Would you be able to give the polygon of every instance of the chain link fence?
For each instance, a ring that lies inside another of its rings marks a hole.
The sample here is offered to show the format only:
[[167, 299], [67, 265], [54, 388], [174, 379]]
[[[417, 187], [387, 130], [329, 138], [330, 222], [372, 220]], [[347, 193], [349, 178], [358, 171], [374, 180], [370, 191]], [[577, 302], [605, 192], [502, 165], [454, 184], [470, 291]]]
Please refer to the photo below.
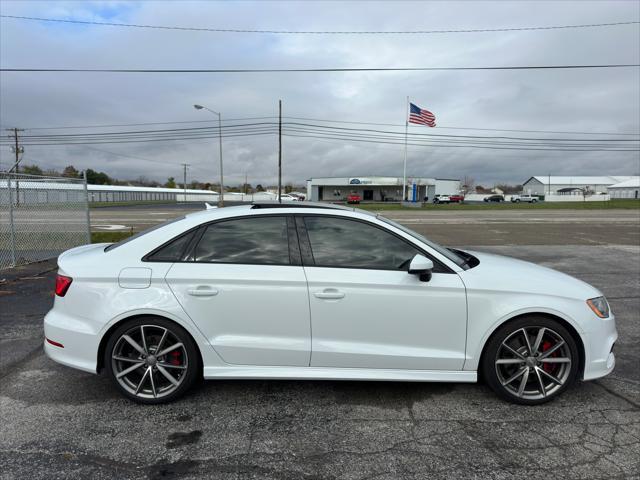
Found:
[[67, 249], [91, 242], [86, 180], [68, 178], [39, 176], [0, 172], [0, 269], [54, 258]]

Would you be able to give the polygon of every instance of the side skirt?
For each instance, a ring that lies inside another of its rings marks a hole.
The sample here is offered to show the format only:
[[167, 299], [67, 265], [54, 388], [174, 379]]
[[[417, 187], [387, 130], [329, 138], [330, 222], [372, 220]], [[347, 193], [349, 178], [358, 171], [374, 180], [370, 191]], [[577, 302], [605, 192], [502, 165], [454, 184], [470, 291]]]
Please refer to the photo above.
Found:
[[437, 382], [459, 382], [472, 383], [477, 382], [477, 371], [439, 371], [417, 370], [347, 368], [271, 366], [264, 367], [258, 366], [227, 366], [223, 367], [204, 367], [204, 379], [262, 379], [267, 378], [271, 379], [330, 380], [363, 380], [388, 381]]

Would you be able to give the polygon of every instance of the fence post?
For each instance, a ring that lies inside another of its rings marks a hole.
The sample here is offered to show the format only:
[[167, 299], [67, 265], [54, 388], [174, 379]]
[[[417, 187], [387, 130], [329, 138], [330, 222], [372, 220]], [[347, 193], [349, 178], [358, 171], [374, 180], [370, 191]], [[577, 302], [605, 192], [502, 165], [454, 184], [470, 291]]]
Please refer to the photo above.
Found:
[[7, 181], [9, 204], [9, 211], [10, 217], [9, 221], [10, 229], [11, 256], [12, 261], [11, 266], [16, 266], [16, 252], [15, 231], [15, 227], [13, 207], [13, 197], [11, 181], [11, 174], [6, 174]]
[[90, 218], [89, 203], [89, 199], [87, 182], [86, 169], [83, 174], [85, 201], [86, 218], [87, 228], [87, 244], [91, 244], [91, 227]]

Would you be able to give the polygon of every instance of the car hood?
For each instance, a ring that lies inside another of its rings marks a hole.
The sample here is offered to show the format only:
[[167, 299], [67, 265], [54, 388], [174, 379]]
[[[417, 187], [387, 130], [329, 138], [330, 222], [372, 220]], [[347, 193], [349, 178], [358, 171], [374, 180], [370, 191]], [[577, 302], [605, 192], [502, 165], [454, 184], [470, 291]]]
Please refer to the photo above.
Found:
[[518, 259], [487, 253], [472, 251], [466, 251], [477, 258], [480, 263], [475, 267], [459, 273], [467, 288], [470, 289], [550, 295], [585, 300], [603, 295], [596, 288], [583, 281], [561, 272]]

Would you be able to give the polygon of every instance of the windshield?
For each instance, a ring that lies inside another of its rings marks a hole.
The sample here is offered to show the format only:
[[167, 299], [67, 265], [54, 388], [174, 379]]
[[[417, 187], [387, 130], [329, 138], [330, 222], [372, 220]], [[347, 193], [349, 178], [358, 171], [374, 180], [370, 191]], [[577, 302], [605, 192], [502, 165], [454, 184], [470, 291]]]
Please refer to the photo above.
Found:
[[464, 268], [466, 261], [465, 259], [452, 251], [430, 240], [416, 232], [400, 224], [382, 216], [378, 215], [377, 218], [382, 221], [391, 225], [397, 228], [423, 243], [429, 246], [448, 259], [460, 267]]

